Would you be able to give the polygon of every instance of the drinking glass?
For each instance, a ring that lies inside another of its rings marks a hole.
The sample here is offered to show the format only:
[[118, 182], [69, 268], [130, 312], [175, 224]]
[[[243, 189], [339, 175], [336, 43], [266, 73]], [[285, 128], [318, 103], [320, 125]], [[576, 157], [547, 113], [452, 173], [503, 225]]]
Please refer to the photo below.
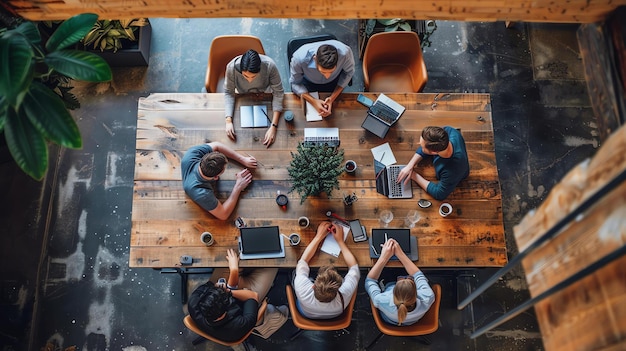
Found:
[[421, 219], [421, 216], [418, 211], [414, 210], [410, 210], [407, 215], [406, 218], [406, 224], [407, 222], [409, 228], [414, 228], [416, 223]]
[[380, 219], [384, 224], [383, 226], [386, 228], [391, 221], [392, 221], [394, 217], [392, 212], [388, 210], [384, 210], [380, 212]]

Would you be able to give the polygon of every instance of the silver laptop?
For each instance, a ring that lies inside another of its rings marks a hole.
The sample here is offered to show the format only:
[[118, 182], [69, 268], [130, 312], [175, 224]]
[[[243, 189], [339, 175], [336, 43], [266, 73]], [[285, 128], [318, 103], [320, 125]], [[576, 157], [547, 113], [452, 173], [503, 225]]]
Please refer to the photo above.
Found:
[[398, 120], [405, 110], [404, 106], [399, 104], [385, 95], [381, 93], [373, 104], [368, 109], [366, 118], [362, 124], [363, 128], [371, 132], [381, 138], [385, 137], [390, 127]]
[[376, 186], [377, 192], [387, 196], [389, 199], [404, 198], [413, 198], [412, 189], [412, 181], [397, 183], [398, 174], [405, 165], [390, 165], [381, 169], [376, 176]]

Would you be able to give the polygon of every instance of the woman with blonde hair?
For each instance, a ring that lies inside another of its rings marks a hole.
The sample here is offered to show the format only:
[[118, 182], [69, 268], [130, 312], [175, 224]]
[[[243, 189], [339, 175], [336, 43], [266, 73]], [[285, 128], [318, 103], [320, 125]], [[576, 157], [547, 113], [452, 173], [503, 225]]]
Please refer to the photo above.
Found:
[[[394, 239], [390, 239], [383, 245], [380, 257], [368, 274], [365, 281], [365, 287], [374, 305], [379, 311], [383, 319], [388, 323], [396, 325], [410, 325], [415, 323], [427, 312], [434, 301], [435, 297], [433, 290], [429, 286], [427, 278], [403, 251], [398, 243]], [[408, 275], [398, 276], [396, 281], [388, 283], [381, 289], [378, 280], [386, 264], [394, 255], [399, 259]]]

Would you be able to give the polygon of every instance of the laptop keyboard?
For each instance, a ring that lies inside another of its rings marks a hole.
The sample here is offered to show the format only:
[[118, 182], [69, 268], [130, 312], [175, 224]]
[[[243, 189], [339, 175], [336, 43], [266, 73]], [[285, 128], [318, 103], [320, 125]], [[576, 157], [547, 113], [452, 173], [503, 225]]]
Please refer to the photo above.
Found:
[[402, 168], [398, 167], [390, 166], [388, 169], [390, 182], [389, 183], [389, 195], [393, 197], [398, 197], [402, 196], [403, 190], [403, 184], [401, 183], [397, 183], [397, 181], [398, 175], [401, 169]]
[[379, 118], [383, 121], [389, 124], [393, 124], [397, 118], [398, 114], [397, 112], [387, 105], [378, 101], [369, 108], [371, 113]]

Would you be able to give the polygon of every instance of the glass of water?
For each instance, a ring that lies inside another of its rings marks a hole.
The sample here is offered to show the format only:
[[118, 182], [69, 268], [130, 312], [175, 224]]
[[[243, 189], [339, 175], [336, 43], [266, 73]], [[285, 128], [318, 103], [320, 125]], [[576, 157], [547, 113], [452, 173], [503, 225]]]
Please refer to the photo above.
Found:
[[421, 216], [418, 211], [414, 210], [410, 210], [407, 215], [406, 218], [406, 224], [407, 224], [409, 228], [414, 228], [416, 223], [421, 219]]
[[389, 226], [387, 225], [392, 221], [394, 217], [392, 212], [388, 210], [384, 210], [380, 212], [380, 220], [385, 228]]

